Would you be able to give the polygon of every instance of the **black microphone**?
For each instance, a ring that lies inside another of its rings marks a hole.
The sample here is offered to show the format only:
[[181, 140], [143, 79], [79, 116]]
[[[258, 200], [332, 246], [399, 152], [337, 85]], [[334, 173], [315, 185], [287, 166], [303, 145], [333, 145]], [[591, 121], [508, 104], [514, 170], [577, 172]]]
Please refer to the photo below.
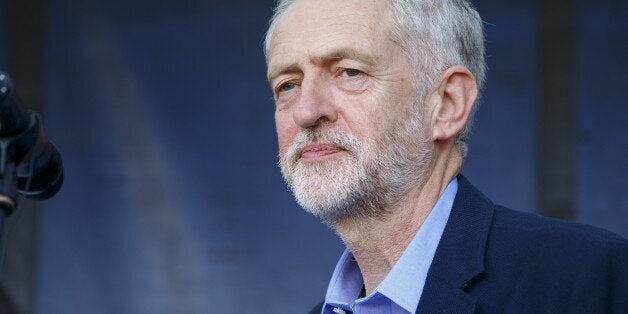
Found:
[[0, 203], [7, 197], [6, 204], [0, 204], [7, 212], [6, 205], [12, 208], [15, 204], [15, 190], [27, 198], [34, 200], [45, 200], [55, 195], [62, 186], [64, 175], [61, 156], [55, 146], [48, 142], [39, 116], [34, 112], [23, 107], [22, 103], [9, 76], [0, 70], [0, 176], [1, 180], [0, 189]]

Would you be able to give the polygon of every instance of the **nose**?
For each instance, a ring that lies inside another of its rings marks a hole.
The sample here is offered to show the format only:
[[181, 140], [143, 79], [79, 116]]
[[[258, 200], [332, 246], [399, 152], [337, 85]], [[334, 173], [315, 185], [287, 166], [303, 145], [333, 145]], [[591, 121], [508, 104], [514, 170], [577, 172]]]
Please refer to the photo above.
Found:
[[332, 123], [336, 121], [338, 114], [333, 100], [333, 96], [329, 88], [322, 79], [311, 78], [311, 79], [302, 81], [301, 92], [297, 101], [293, 109], [293, 118], [296, 124], [303, 128], [307, 128], [314, 127], [324, 122], [328, 122]]

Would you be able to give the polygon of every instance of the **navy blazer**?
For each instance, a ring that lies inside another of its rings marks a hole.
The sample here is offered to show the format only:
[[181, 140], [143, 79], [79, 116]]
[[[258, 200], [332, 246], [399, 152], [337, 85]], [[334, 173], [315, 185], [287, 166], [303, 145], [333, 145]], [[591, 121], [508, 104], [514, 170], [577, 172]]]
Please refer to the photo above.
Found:
[[[461, 174], [458, 178], [459, 186], [449, 219], [429, 270], [417, 313], [628, 313], [628, 240], [598, 228], [511, 210], [494, 204], [473, 186]], [[322, 302], [310, 312], [321, 313]]]

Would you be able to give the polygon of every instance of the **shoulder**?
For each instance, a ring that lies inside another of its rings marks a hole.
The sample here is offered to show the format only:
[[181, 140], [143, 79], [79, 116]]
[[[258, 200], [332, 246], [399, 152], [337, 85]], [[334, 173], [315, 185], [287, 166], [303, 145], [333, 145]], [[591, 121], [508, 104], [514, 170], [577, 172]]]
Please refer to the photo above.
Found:
[[541, 252], [559, 257], [566, 255], [581, 254], [580, 260], [599, 257], [599, 254], [626, 254], [628, 250], [628, 241], [622, 237], [618, 235], [597, 227], [545, 217], [535, 214], [515, 211], [495, 204], [492, 227], [489, 236], [489, 241], [504, 245], [513, 245], [518, 250], [528, 250], [528, 253]]
[[533, 214], [514, 211], [500, 206], [495, 206], [492, 226], [488, 236], [485, 265], [486, 269], [487, 282], [492, 282], [501, 287], [517, 300], [529, 302], [517, 305], [533, 304], [540, 305], [544, 308], [562, 309], [564, 306], [576, 312], [597, 311], [601, 309], [624, 309], [628, 308], [628, 251], [628, 241], [620, 236], [596, 227], [549, 218]]
[[509, 264], [518, 263], [517, 267], [523, 269], [533, 267], [536, 274], [551, 273], [553, 277], [562, 274], [568, 277], [581, 270], [592, 271], [596, 269], [600, 271], [618, 267], [623, 263], [628, 266], [628, 241], [620, 236], [605, 230], [591, 226], [577, 223], [563, 221], [529, 213], [519, 212], [495, 205], [492, 225], [488, 235], [487, 256], [502, 262], [506, 258]]
[[[557, 260], [574, 259], [574, 266], [581, 265], [584, 261], [610, 257], [624, 258], [628, 251], [628, 241], [620, 236], [600, 228], [546, 217], [536, 214], [512, 210], [495, 204], [474, 187], [463, 175], [458, 177], [459, 185], [458, 194], [448, 223], [451, 227], [450, 237], [461, 232], [467, 232], [465, 237], [474, 236], [479, 234], [486, 236], [485, 241], [487, 251], [485, 255], [489, 257], [501, 257], [515, 259], [520, 257], [530, 261], [537, 259], [549, 260]], [[470, 244], [481, 245], [482, 241], [465, 243]], [[473, 230], [464, 230], [470, 226]], [[575, 263], [576, 258], [580, 263]]]
[[534, 214], [515, 211], [496, 205], [468, 182], [463, 176], [458, 176], [459, 187], [445, 231], [430, 269], [426, 287], [433, 281], [436, 288], [439, 282], [462, 283], [464, 290], [477, 300], [477, 306], [483, 312], [498, 313], [502, 312], [585, 313], [628, 313], [628, 266], [628, 243], [626, 239], [600, 228], [549, 218]]
[[[466, 232], [465, 237], [480, 235], [487, 237], [482, 241], [465, 243], [479, 245], [486, 240], [486, 256], [505, 257], [512, 258], [523, 257], [527, 260], [542, 259], [550, 258], [560, 260], [576, 256], [580, 261], [599, 258], [606, 256], [624, 256], [628, 250], [628, 241], [620, 236], [600, 228], [546, 217], [536, 214], [512, 210], [495, 204], [474, 187], [464, 176], [458, 176], [459, 188], [449, 221], [451, 232], [447, 235], [451, 237], [458, 233]], [[457, 240], [452, 247], [459, 249]]]

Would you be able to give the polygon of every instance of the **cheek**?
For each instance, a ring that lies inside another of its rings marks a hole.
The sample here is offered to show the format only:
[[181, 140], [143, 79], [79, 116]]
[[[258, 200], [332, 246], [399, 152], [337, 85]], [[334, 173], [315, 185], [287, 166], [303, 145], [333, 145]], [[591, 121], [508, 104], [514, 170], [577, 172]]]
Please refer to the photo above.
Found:
[[369, 139], [376, 138], [383, 128], [390, 114], [389, 105], [386, 98], [374, 93], [345, 98], [343, 102], [350, 105], [346, 106], [340, 115], [343, 119], [346, 126], [350, 131], [354, 135], [364, 141], [368, 141]]
[[280, 153], [283, 153], [293, 142], [296, 135], [298, 131], [298, 126], [293, 122], [292, 115], [285, 112], [276, 112], [275, 116], [276, 128], [277, 132], [279, 149]]
[[413, 95], [406, 90], [393, 87], [386, 90], [385, 92], [376, 93], [371, 97], [375, 103], [371, 110], [370, 114], [374, 123], [374, 128], [380, 133], [400, 123], [400, 119], [405, 119], [409, 110], [414, 106], [414, 102]]

